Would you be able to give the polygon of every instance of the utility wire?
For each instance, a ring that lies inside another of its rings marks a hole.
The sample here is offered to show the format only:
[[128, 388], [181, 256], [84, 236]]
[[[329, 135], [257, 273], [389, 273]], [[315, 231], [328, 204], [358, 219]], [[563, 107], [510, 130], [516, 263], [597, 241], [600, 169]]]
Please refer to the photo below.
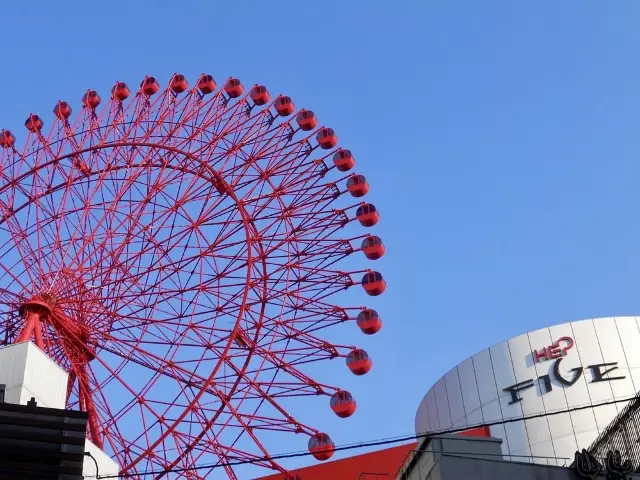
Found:
[[[419, 439], [424, 439], [438, 435], [460, 433], [476, 427], [487, 426], [494, 426], [551, 416], [621, 403], [640, 397], [636, 395], [594, 404], [573, 407], [562, 410], [506, 419], [475, 425], [420, 434], [407, 435], [345, 445], [334, 448], [330, 451], [342, 451], [398, 443]], [[228, 466], [230, 467], [255, 463], [259, 461], [266, 461], [311, 456], [312, 452], [304, 451], [286, 453], [246, 460], [242, 460], [212, 464], [204, 464], [178, 468], [159, 470], [149, 470], [141, 473], [131, 474], [102, 475], [95, 478], [101, 479], [115, 479], [139, 477], [171, 473], [178, 473], [208, 469], [213, 469]]]

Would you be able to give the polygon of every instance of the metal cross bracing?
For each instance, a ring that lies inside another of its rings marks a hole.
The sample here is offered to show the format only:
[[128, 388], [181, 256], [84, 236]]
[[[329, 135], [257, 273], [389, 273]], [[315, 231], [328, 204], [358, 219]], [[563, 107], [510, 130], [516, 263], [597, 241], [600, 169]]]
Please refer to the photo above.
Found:
[[[115, 458], [125, 474], [188, 467], [217, 458], [220, 463], [250, 460], [266, 468], [284, 471], [261, 441], [262, 430], [305, 433], [315, 458], [329, 458], [333, 444], [327, 435], [293, 417], [281, 404], [284, 397], [335, 396], [331, 406], [340, 416], [350, 415], [356, 406], [340, 404], [351, 395], [334, 396], [342, 389], [318, 381], [304, 373], [307, 364], [344, 356], [350, 369], [360, 375], [372, 366], [365, 351], [324, 341], [321, 330], [356, 318], [362, 330], [373, 334], [381, 328], [378, 314], [358, 317], [366, 308], [335, 305], [335, 294], [360, 284], [372, 296], [384, 291], [383, 278], [367, 269], [342, 271], [343, 259], [361, 249], [372, 260], [385, 253], [381, 240], [366, 233], [344, 236], [354, 219], [369, 227], [379, 220], [375, 207], [355, 215], [369, 186], [366, 182], [344, 188], [354, 162], [351, 152], [338, 148], [334, 131], [317, 125], [316, 115], [303, 109], [296, 113], [288, 96], [258, 105], [234, 78], [218, 89], [211, 76], [203, 75], [192, 89], [177, 73], [163, 91], [153, 77], [146, 77], [136, 93], [118, 81], [106, 102], [92, 89], [85, 93], [81, 110], [73, 117], [69, 102], [57, 102], [47, 131], [41, 116], [30, 114], [20, 135], [4, 130], [0, 134], [0, 337], [2, 344], [31, 340], [68, 372], [67, 406], [89, 413], [87, 437]], [[181, 473], [182, 478], [207, 478], [207, 470]], [[224, 467], [229, 478], [236, 478], [231, 466]], [[344, 201], [349, 192], [356, 200]]]

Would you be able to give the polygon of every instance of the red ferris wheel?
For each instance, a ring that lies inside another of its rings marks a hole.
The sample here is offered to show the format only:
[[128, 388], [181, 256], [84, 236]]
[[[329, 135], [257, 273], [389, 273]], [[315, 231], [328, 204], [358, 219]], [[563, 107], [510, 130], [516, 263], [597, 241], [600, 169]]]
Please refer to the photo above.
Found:
[[348, 391], [316, 381], [304, 372], [309, 363], [343, 357], [354, 375], [368, 373], [372, 362], [364, 350], [323, 340], [323, 329], [354, 320], [365, 334], [377, 333], [382, 323], [374, 309], [336, 306], [335, 294], [358, 285], [370, 295], [380, 295], [386, 288], [381, 274], [373, 270], [342, 271], [341, 260], [358, 252], [371, 261], [383, 256], [385, 249], [379, 237], [359, 232], [353, 239], [343, 233], [352, 220], [368, 228], [380, 220], [375, 206], [360, 200], [370, 189], [364, 176], [351, 173], [356, 161], [349, 150], [338, 148], [336, 132], [320, 125], [313, 111], [296, 108], [290, 96], [272, 97], [265, 87], [257, 84], [247, 92], [239, 79], [231, 78], [219, 89], [211, 75], [203, 74], [191, 89], [183, 75], [174, 74], [165, 90], [149, 75], [133, 93], [124, 82], [116, 82], [106, 102], [92, 89], [83, 94], [81, 111], [73, 117], [70, 103], [58, 101], [47, 130], [42, 116], [28, 115], [23, 133], [0, 131], [0, 344], [31, 340], [68, 372], [67, 406], [89, 412], [87, 437], [114, 457], [125, 475], [183, 469], [180, 478], [206, 478], [210, 471], [189, 469], [213, 458], [234, 479], [232, 463], [248, 462], [284, 472], [270, 456], [260, 436], [271, 430], [307, 434], [309, 451], [320, 461], [332, 456], [334, 445], [329, 435], [297, 420], [282, 405], [282, 397], [327, 395], [331, 409], [341, 418], [352, 415], [357, 404]]

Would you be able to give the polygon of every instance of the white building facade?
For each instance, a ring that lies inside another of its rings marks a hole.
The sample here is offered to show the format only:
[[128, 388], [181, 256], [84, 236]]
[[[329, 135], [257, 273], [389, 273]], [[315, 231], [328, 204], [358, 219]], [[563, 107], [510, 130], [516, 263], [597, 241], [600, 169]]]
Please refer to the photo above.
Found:
[[[37, 406], [50, 408], [65, 409], [66, 403], [66, 394], [68, 374], [35, 345], [28, 341], [0, 348], [0, 384], [5, 385], [4, 402], [14, 404], [25, 405], [33, 397], [37, 402]], [[85, 452], [90, 452], [94, 459], [86, 458], [83, 464], [83, 476], [87, 479], [105, 475], [117, 476], [119, 472], [119, 465], [104, 452], [86, 438], [85, 443]], [[96, 473], [96, 463], [99, 470]]]
[[[640, 317], [612, 317], [566, 323], [524, 334], [488, 348], [467, 359], [444, 375], [427, 393], [418, 408], [415, 423], [416, 434], [489, 424], [492, 437], [502, 438], [503, 454], [513, 460], [562, 465], [571, 463], [576, 450], [588, 447], [626, 405], [626, 401], [640, 391]], [[563, 411], [556, 414], [520, 420], [527, 417]], [[516, 420], [493, 425], [504, 420]]]

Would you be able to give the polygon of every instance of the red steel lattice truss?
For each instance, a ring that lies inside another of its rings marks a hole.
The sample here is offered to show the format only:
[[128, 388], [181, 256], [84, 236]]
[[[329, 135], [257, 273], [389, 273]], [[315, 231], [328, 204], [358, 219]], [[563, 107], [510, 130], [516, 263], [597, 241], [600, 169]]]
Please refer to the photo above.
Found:
[[[96, 91], [87, 91], [75, 119], [67, 102], [55, 104], [50, 128], [45, 131], [42, 117], [32, 114], [26, 120], [24, 134], [0, 131], [0, 344], [31, 340], [68, 372], [67, 406], [89, 412], [88, 438], [114, 456], [124, 474], [194, 467], [212, 456], [219, 463], [246, 461], [284, 472], [261, 442], [261, 431], [270, 430], [308, 434], [310, 449], [319, 460], [332, 456], [330, 438], [296, 419], [281, 406], [281, 397], [331, 395], [331, 407], [341, 417], [352, 414], [356, 403], [348, 392], [315, 381], [304, 373], [306, 363], [344, 357], [354, 374], [366, 373], [372, 364], [365, 351], [324, 341], [320, 330], [354, 320], [367, 335], [380, 330], [380, 318], [374, 310], [333, 305], [333, 295], [357, 284], [374, 296], [386, 288], [380, 273], [367, 270], [341, 272], [339, 262], [359, 249], [370, 259], [380, 258], [385, 250], [379, 238], [365, 234], [343, 239], [344, 227], [354, 220], [371, 227], [379, 220], [374, 206], [355, 199], [338, 209], [335, 202], [344, 194], [360, 198], [370, 189], [364, 176], [347, 173], [355, 163], [350, 151], [339, 149], [334, 131], [320, 126], [313, 111], [296, 110], [290, 97], [271, 98], [267, 89], [257, 85], [245, 94], [240, 80], [230, 79], [219, 89], [210, 75], [203, 75], [192, 89], [182, 75], [175, 74], [164, 90], [153, 77], [145, 77], [137, 93], [120, 81], [113, 86], [111, 98], [103, 102]], [[181, 478], [208, 478], [209, 469], [181, 472]], [[237, 478], [231, 467], [224, 466], [229, 478]], [[27, 138], [20, 149], [15, 137]]]

